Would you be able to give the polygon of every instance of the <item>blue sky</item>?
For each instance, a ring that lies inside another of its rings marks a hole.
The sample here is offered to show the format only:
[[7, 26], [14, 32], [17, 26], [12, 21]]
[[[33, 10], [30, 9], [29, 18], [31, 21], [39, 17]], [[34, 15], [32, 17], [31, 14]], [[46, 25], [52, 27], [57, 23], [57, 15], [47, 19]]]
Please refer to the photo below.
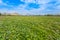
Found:
[[5, 13], [3, 12], [11, 13], [15, 13], [15, 12], [20, 14], [23, 15], [39, 15], [43, 14], [41, 15], [49, 13], [52, 14], [60, 14], [60, 0], [0, 0], [0, 12]]

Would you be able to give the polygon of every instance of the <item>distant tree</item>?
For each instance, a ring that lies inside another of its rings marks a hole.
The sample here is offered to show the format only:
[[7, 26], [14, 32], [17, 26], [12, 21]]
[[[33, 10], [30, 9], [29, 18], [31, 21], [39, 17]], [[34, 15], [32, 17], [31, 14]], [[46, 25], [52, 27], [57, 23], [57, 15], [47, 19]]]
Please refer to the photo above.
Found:
[[2, 15], [0, 12], [0, 17]]
[[51, 14], [46, 14], [48, 15], [44, 15], [47, 16], [55, 16]]

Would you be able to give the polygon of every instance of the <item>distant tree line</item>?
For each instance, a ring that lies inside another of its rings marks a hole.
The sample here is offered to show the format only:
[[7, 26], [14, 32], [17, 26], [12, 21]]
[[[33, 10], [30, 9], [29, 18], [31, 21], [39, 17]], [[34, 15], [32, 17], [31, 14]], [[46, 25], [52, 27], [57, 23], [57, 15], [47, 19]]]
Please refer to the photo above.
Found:
[[18, 13], [0, 13], [0, 16], [8, 16], [19, 15]]
[[60, 16], [60, 15], [56, 14], [56, 15], [51, 14], [47, 14], [43, 16]]
[[[0, 16], [7, 16], [5, 15], [9, 16], [18, 15], [20, 14], [17, 13], [12, 14], [14, 13], [9, 14], [7, 13], [0, 13]], [[58, 15], [47, 14], [45, 15], [28, 15], [31, 16], [60, 16], [60, 15], [56, 14]], [[26, 16], [28, 16], [27, 14]]]

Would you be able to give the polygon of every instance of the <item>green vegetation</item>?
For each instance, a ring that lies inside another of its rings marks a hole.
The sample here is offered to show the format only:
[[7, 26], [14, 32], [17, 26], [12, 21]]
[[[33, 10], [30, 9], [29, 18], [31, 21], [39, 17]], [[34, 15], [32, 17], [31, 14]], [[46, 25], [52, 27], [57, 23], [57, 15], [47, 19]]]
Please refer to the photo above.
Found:
[[0, 12], [0, 17], [2, 15]]
[[60, 40], [60, 17], [56, 16], [0, 16], [0, 40]]

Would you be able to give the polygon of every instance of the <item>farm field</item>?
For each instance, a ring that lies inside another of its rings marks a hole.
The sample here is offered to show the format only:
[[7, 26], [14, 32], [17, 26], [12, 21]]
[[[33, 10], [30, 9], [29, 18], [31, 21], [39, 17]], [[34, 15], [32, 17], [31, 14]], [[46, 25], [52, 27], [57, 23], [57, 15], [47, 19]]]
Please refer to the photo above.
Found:
[[58, 16], [0, 16], [0, 40], [60, 40], [60, 17]]

